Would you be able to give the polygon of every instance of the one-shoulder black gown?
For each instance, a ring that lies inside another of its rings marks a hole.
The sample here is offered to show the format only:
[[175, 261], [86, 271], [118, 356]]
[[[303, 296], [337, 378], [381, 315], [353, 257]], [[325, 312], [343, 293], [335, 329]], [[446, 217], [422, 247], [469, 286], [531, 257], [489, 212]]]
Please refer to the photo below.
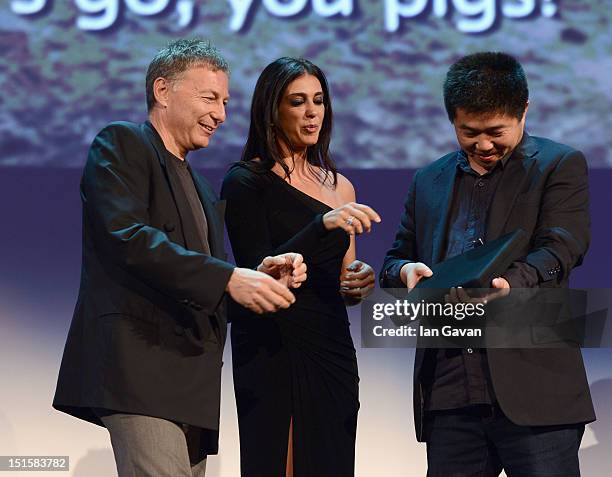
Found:
[[261, 173], [252, 171], [244, 164], [233, 165], [223, 181], [222, 198], [227, 201], [225, 219], [237, 266], [255, 268], [265, 256], [294, 251], [303, 255], [308, 268], [308, 280], [295, 291], [296, 301], [288, 310], [260, 316], [234, 304], [230, 310], [234, 383], [240, 431], [241, 473], [243, 477], [285, 477], [290, 420], [293, 419], [293, 468], [295, 477], [348, 477], [354, 475], [355, 441], [358, 408], [358, 375], [355, 350], [350, 333], [347, 312], [338, 287], [342, 261], [349, 245], [349, 238], [343, 230], [326, 231], [321, 218], [330, 207], [293, 187], [271, 171]]

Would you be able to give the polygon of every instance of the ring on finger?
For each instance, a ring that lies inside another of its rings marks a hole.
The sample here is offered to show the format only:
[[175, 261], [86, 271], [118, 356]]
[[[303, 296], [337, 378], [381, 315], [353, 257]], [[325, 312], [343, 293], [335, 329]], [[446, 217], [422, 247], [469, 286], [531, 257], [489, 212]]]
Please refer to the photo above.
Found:
[[346, 224], [350, 226], [352, 226], [355, 219], [355, 217], [351, 215], [346, 219]]

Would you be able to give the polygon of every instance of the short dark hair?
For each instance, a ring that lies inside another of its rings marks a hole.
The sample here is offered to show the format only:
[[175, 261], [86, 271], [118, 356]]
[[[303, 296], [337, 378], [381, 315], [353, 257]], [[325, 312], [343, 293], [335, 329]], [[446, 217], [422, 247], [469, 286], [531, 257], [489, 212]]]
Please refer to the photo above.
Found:
[[229, 75], [229, 65], [214, 45], [208, 40], [197, 38], [191, 39], [179, 39], [171, 42], [157, 53], [149, 65], [146, 76], [146, 98], [148, 112], [155, 106], [155, 98], [153, 89], [153, 85], [156, 79], [161, 77], [172, 81], [176, 80], [179, 75], [191, 67], [199, 65], [205, 65], [209, 67], [214, 71], [222, 70]]
[[520, 63], [513, 57], [505, 53], [497, 52], [482, 52], [465, 56], [453, 64], [449, 69], [444, 84], [444, 100], [447, 113], [450, 121], [454, 121], [457, 107], [471, 113], [501, 113], [515, 117], [520, 120], [523, 116], [529, 96], [527, 81], [525, 73]]
[[278, 109], [284, 93], [289, 84], [297, 78], [305, 74], [313, 75], [319, 80], [322, 89], [325, 112], [318, 140], [316, 144], [307, 148], [306, 159], [308, 163], [322, 168], [332, 176], [334, 186], [337, 182], [337, 169], [329, 153], [333, 118], [330, 94], [326, 78], [322, 70], [311, 62], [303, 58], [282, 57], [269, 64], [263, 71], [257, 81], [252, 99], [249, 132], [242, 156], [242, 161], [253, 164], [253, 159], [258, 158], [261, 162], [256, 163], [258, 167], [269, 170], [277, 163], [281, 166], [289, 179], [291, 171], [284, 162], [276, 138], [281, 138], [286, 145], [292, 150], [291, 142], [282, 130], [275, 125], [279, 123], [278, 116]]

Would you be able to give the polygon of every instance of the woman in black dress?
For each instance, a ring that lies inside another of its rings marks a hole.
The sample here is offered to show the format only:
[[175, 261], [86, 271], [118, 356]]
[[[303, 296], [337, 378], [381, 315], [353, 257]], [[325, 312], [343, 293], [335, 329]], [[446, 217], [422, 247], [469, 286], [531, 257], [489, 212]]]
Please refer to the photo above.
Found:
[[369, 231], [373, 222], [381, 220], [370, 207], [355, 203], [355, 192], [349, 181], [337, 172], [328, 152], [332, 123], [332, 112], [327, 82], [321, 70], [305, 59], [280, 58], [266, 67], [257, 83], [252, 102], [249, 136], [241, 161], [233, 166], [224, 179], [222, 197], [227, 201], [226, 222], [236, 262], [241, 267], [254, 267], [267, 256], [290, 251], [301, 253], [308, 268], [308, 280], [295, 292], [296, 301], [290, 308], [271, 315], [259, 316], [235, 305], [230, 311], [234, 382], [238, 412], [241, 452], [241, 472], [243, 477], [349, 477], [354, 475], [355, 439], [358, 407], [358, 376], [355, 350], [350, 333], [346, 305], [357, 302], [373, 289], [375, 273], [369, 265], [355, 259], [355, 234]]

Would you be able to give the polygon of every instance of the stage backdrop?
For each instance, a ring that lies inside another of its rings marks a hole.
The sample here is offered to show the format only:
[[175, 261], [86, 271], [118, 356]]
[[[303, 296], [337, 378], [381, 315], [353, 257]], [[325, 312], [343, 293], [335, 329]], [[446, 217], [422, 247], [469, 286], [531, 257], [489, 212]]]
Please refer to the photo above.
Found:
[[[358, 240], [358, 255], [378, 270], [397, 226], [407, 188], [414, 170], [457, 147], [442, 105], [441, 85], [448, 65], [465, 53], [493, 49], [514, 53], [525, 66], [532, 94], [527, 127], [532, 134], [547, 136], [584, 150], [591, 168], [593, 242], [585, 264], [574, 273], [574, 287], [611, 287], [609, 204], [611, 200], [612, 166], [612, 90], [608, 74], [612, 70], [611, 13], [609, 1], [543, 0], [5, 0], [0, 6], [0, 213], [0, 455], [70, 455], [72, 477], [116, 476], [107, 432], [50, 409], [63, 346], [77, 294], [80, 268], [80, 207], [78, 185], [88, 146], [98, 130], [111, 120], [145, 120], [144, 77], [147, 65], [159, 47], [180, 36], [204, 36], [213, 40], [232, 65], [231, 97], [227, 121], [215, 135], [210, 148], [190, 156], [190, 160], [217, 187], [230, 162], [237, 161], [246, 135], [250, 98], [258, 73], [273, 59], [286, 55], [307, 57], [324, 69], [330, 81], [335, 118], [332, 152], [340, 167], [355, 184], [359, 200], [374, 206], [384, 219], [371, 235]], [[357, 443], [357, 476], [362, 477], [425, 475], [425, 446], [414, 442], [412, 412], [412, 350], [361, 349], [360, 344], [359, 309], [351, 309], [352, 332], [358, 350], [361, 407]], [[612, 379], [610, 350], [585, 350], [585, 359], [599, 420], [588, 427], [581, 450], [584, 476], [607, 476], [612, 445]], [[210, 459], [209, 474], [213, 477], [239, 476], [238, 435], [231, 377], [231, 350], [227, 346], [223, 379], [221, 455]]]
[[213, 0], [5, 0], [0, 7], [0, 82], [3, 100], [0, 111], [1, 165], [82, 166], [85, 149], [97, 131], [110, 120], [141, 120], [145, 106], [144, 75], [149, 61], [160, 47], [177, 36], [202, 36], [213, 39], [232, 67], [231, 92], [227, 124], [215, 135], [214, 148], [206, 158], [207, 165], [220, 167], [239, 157], [248, 126], [250, 97], [257, 77], [266, 64], [279, 57], [288, 55], [309, 58], [328, 74], [336, 119], [333, 152], [341, 167], [370, 168], [422, 167], [455, 145], [442, 104], [441, 88], [445, 71], [460, 55], [484, 49], [507, 51], [517, 56], [526, 68], [532, 93], [528, 122], [531, 132], [561, 140], [583, 150], [594, 167], [612, 166], [612, 89], [609, 78], [612, 65], [610, 30], [612, 11], [607, 0]]

